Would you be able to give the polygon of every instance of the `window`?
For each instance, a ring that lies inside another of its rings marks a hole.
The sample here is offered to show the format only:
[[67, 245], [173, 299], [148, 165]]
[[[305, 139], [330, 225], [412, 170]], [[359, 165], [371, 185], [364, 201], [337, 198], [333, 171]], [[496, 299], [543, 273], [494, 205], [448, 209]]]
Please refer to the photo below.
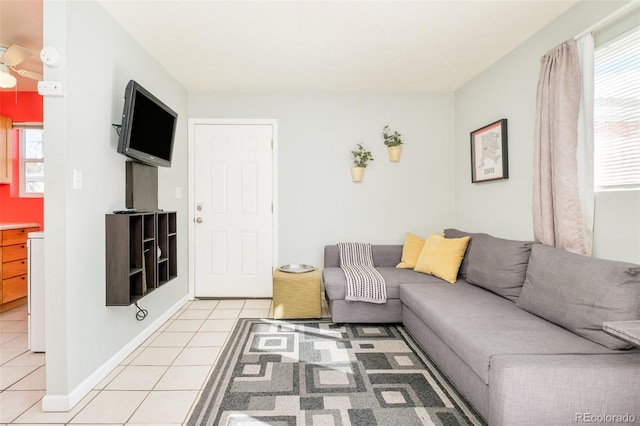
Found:
[[20, 128], [20, 126], [15, 126], [19, 128], [20, 152], [20, 197], [42, 197], [44, 194], [44, 153], [43, 128], [30, 127]]
[[595, 51], [594, 94], [594, 143], [595, 147], [594, 158], [595, 167], [594, 176], [596, 190], [625, 189], [640, 189], [640, 26], [635, 28], [597, 47]]

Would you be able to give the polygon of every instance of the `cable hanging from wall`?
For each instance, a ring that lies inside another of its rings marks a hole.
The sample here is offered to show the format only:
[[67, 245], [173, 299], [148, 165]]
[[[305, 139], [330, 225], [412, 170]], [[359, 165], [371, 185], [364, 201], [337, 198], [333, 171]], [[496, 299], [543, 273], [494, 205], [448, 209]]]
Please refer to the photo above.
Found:
[[138, 321], [142, 321], [143, 320], [147, 317], [148, 313], [148, 310], [141, 308], [140, 307], [136, 301], [134, 304], [138, 311], [136, 313], [136, 318]]

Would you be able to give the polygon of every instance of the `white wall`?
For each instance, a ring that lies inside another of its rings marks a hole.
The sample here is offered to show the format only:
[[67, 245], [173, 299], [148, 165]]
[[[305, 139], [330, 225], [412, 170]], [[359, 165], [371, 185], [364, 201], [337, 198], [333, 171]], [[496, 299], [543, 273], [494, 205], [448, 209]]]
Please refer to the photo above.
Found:
[[[532, 191], [533, 147], [536, 93], [541, 57], [548, 51], [562, 42], [582, 32], [624, 5], [625, 1], [593, 1], [579, 3], [481, 74], [455, 92], [455, 129], [456, 160], [455, 223], [458, 228], [470, 231], [481, 231], [508, 238], [533, 239], [532, 212]], [[637, 191], [597, 194], [594, 248], [594, 255], [598, 257], [640, 262], [640, 197]], [[502, 118], [508, 118], [509, 160], [510, 176], [508, 180], [472, 184], [470, 172], [470, 151], [469, 132]]]
[[593, 257], [631, 262], [640, 264], [640, 191], [609, 191], [596, 193], [595, 206], [594, 248]]
[[[380, 94], [368, 93], [327, 94], [317, 93], [279, 94], [189, 93], [189, 116], [196, 118], [254, 118], [277, 119], [279, 132], [279, 264], [306, 263], [322, 266], [323, 245], [346, 241], [402, 244], [405, 231], [426, 235], [452, 225], [454, 216], [453, 205], [453, 93]], [[372, 151], [375, 159], [366, 170], [363, 183], [352, 183], [350, 175], [350, 152], [358, 142], [365, 142], [365, 146]], [[403, 135], [404, 145], [401, 162], [389, 163], [381, 134], [386, 123]]]
[[[186, 296], [188, 289], [187, 234], [187, 199], [173, 199], [174, 186], [187, 187], [187, 92], [123, 30], [101, 6], [94, 2], [44, 2], [44, 44], [54, 46], [61, 52], [62, 64], [56, 68], [45, 67], [45, 79], [62, 81], [64, 97], [45, 97], [45, 126], [47, 165], [45, 207], [46, 251], [45, 269], [47, 293], [47, 398], [69, 399], [70, 394], [77, 396], [79, 388], [108, 360], [139, 335], [166, 311]], [[136, 321], [134, 307], [105, 307], [105, 214], [125, 207], [125, 157], [116, 153], [117, 135], [111, 124], [120, 122], [123, 104], [124, 87], [130, 79], [135, 79], [179, 113], [173, 165], [170, 169], [161, 168], [159, 172], [159, 208], [178, 211], [178, 277], [140, 301], [140, 305], [150, 312], [143, 322]], [[72, 190], [73, 169], [83, 171], [83, 190]]]

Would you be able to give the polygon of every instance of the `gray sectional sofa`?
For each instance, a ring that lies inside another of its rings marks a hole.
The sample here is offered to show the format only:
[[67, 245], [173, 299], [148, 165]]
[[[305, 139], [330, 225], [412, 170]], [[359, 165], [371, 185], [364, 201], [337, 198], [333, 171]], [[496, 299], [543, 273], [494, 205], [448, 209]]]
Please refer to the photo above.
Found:
[[394, 267], [401, 261], [402, 245], [373, 245], [374, 266], [386, 280], [388, 298], [386, 305], [345, 301], [345, 277], [341, 270], [337, 246], [326, 246], [323, 275], [324, 289], [333, 321], [340, 323], [402, 323], [448, 377], [491, 425], [564, 425], [586, 423], [612, 424], [611, 420], [626, 418], [640, 422], [640, 350], [602, 331], [603, 321], [640, 319], [640, 265], [588, 258], [540, 244], [496, 238], [486, 234], [473, 234], [447, 228], [444, 235], [449, 239], [469, 235], [471, 239], [461, 266], [457, 282], [451, 284], [433, 276]]

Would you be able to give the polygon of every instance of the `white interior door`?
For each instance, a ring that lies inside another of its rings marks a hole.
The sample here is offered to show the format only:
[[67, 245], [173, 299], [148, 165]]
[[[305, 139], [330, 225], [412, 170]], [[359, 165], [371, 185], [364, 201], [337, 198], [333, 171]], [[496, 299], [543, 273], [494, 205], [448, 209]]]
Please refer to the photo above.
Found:
[[194, 293], [196, 297], [272, 297], [273, 230], [273, 160], [272, 149], [273, 125], [228, 124], [194, 124], [194, 205], [195, 209], [194, 240]]

